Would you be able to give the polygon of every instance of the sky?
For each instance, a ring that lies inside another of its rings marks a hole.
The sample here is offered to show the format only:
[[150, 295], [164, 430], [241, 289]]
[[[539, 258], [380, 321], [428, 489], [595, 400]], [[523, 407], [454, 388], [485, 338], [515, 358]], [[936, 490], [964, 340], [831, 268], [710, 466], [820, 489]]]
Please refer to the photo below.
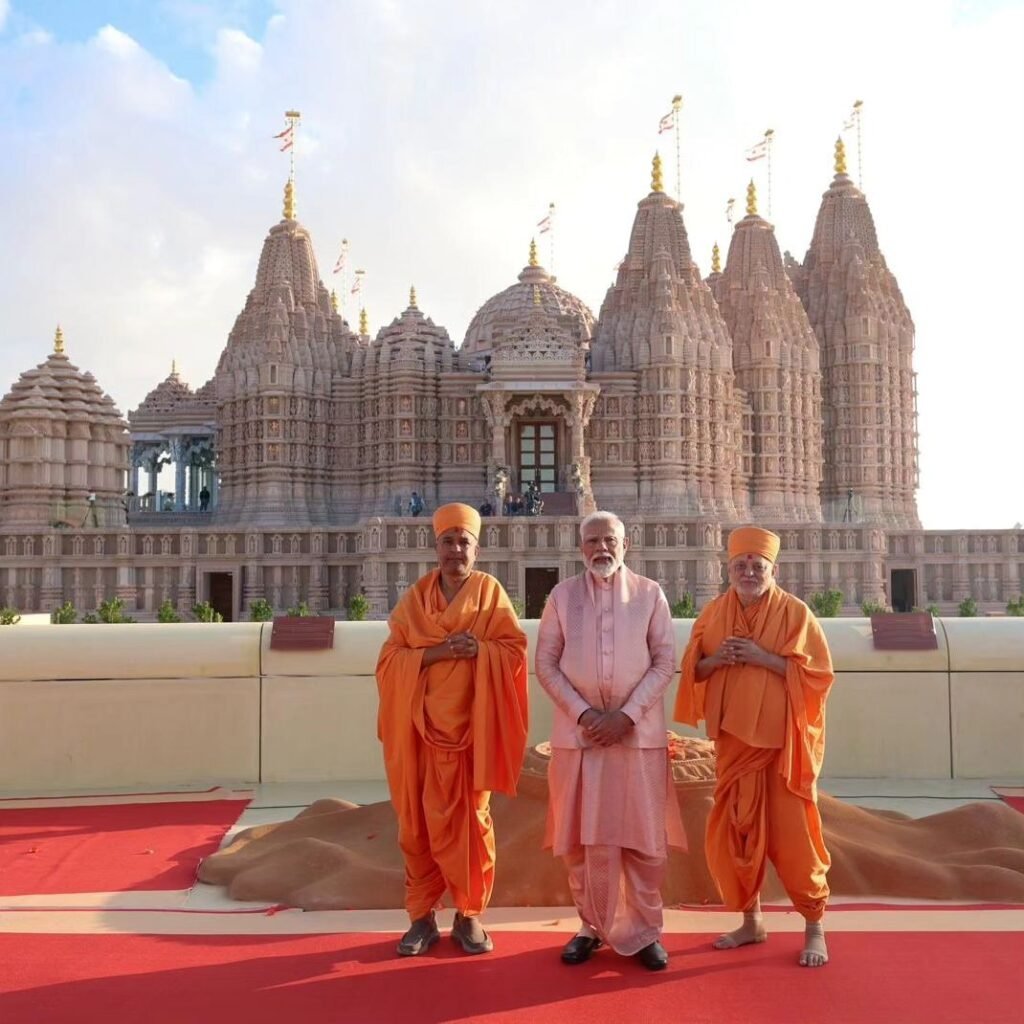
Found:
[[[833, 144], [855, 100], [863, 101], [861, 176], [885, 255], [915, 320], [921, 465], [920, 512], [926, 528], [1008, 528], [1024, 520], [1024, 325], [1024, 207], [1019, 197], [1024, 151], [1024, 0], [879, 2], [650, 0], [641, 6], [610, 0], [98, 0], [0, 0], [0, 253], [0, 391], [47, 356], [59, 322], [73, 363], [91, 371], [125, 414], [170, 372], [172, 358], [193, 388], [208, 380], [251, 286], [265, 234], [279, 219], [289, 160], [274, 140], [288, 108], [302, 111], [295, 162], [298, 219], [310, 230], [326, 286], [344, 237], [350, 242], [349, 266], [366, 270], [363, 296], [373, 333], [401, 313], [415, 284], [419, 307], [460, 344], [475, 309], [515, 280], [550, 201], [556, 204], [554, 270], [560, 283], [597, 311], [626, 248], [636, 205], [649, 191], [651, 157], [662, 150], [666, 190], [681, 197], [693, 254], [706, 275], [715, 241], [727, 252], [726, 202], [734, 196], [740, 209], [752, 173], [767, 217], [767, 164], [743, 159], [767, 128], [774, 129], [771, 214], [781, 248], [803, 259], [823, 192], [832, 179]], [[674, 136], [656, 131], [676, 92], [682, 95], [679, 189]], [[858, 175], [856, 138], [847, 132], [850, 172]], [[542, 237], [541, 261], [552, 270], [547, 235]]]

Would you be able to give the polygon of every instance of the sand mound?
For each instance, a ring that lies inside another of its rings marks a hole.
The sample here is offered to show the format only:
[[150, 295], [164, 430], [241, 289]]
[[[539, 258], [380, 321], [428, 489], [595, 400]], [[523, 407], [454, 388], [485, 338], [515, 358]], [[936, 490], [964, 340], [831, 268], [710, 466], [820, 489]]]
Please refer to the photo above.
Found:
[[[1024, 903], [1024, 815], [1000, 803], [976, 803], [920, 819], [855, 807], [821, 793], [820, 804], [827, 844], [834, 860], [829, 879], [834, 895]], [[403, 871], [394, 814], [389, 802], [358, 806], [339, 800], [320, 800], [292, 820], [242, 831], [228, 847], [203, 861], [198, 875], [202, 882], [226, 886], [232, 899], [275, 902], [309, 910], [401, 908], [403, 904]], [[546, 824], [548, 747], [543, 744], [527, 753], [516, 800], [497, 795], [491, 800], [498, 844], [498, 866], [493, 906], [571, 906], [564, 866], [541, 847]], [[714, 747], [707, 741], [673, 737], [670, 747], [676, 789], [690, 852], [671, 852], [664, 893], [666, 905], [720, 902], [703, 855], [703, 836], [714, 785]], [[763, 895], [769, 900], [785, 898], [782, 889], [770, 868]]]

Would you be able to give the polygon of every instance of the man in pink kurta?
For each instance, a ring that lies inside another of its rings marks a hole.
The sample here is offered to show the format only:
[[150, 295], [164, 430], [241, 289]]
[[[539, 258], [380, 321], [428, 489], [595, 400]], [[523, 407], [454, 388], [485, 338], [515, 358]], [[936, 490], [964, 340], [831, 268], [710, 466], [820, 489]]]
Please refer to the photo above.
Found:
[[549, 595], [540, 623], [535, 660], [538, 679], [555, 704], [549, 773], [550, 796], [546, 844], [567, 863], [570, 887], [583, 927], [563, 949], [563, 962], [580, 964], [605, 943], [621, 955], [635, 955], [649, 970], [661, 970], [669, 960], [660, 940], [663, 922], [660, 888], [665, 872], [668, 845], [686, 847], [669, 766], [663, 696], [674, 672], [674, 635], [667, 600], [656, 582], [631, 572], [622, 562], [628, 545], [622, 522], [611, 513], [597, 511], [583, 520], [580, 529], [585, 572], [558, 584]]

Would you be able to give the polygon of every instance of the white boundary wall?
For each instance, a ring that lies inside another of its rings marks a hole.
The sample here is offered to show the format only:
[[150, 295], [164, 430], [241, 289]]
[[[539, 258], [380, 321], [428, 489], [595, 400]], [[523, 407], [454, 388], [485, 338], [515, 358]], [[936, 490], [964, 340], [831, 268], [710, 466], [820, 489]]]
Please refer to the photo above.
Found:
[[[331, 651], [287, 653], [269, 650], [270, 624], [154, 624], [0, 628], [0, 792], [35, 793], [106, 787], [157, 787], [221, 783], [383, 779], [383, 766], [376, 730], [375, 662], [388, 628], [384, 622], [337, 623]], [[937, 619], [939, 650], [922, 652], [875, 652], [868, 619], [823, 620], [838, 675], [829, 703], [825, 774], [830, 777], [961, 778], [1024, 778], [1024, 619]], [[531, 674], [531, 743], [546, 739], [551, 722], [550, 703]], [[676, 620], [676, 637], [680, 658], [692, 622]], [[538, 623], [523, 622], [532, 646]], [[665, 698], [669, 712], [674, 702], [675, 682]]]

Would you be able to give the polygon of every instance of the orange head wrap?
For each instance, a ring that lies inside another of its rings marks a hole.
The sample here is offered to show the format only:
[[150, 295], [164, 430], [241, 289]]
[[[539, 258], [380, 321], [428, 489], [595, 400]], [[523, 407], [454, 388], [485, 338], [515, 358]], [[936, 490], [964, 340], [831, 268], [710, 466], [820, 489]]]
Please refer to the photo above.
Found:
[[777, 560], [781, 545], [781, 540], [779, 536], [767, 530], [751, 526], [737, 528], [731, 531], [728, 538], [728, 556], [730, 560], [740, 555], [751, 554], [760, 555], [774, 564]]
[[455, 528], [461, 528], [466, 530], [478, 539], [480, 534], [481, 518], [479, 513], [472, 507], [461, 503], [450, 503], [440, 507], [434, 512], [432, 520], [435, 537], [439, 537], [448, 530]]

